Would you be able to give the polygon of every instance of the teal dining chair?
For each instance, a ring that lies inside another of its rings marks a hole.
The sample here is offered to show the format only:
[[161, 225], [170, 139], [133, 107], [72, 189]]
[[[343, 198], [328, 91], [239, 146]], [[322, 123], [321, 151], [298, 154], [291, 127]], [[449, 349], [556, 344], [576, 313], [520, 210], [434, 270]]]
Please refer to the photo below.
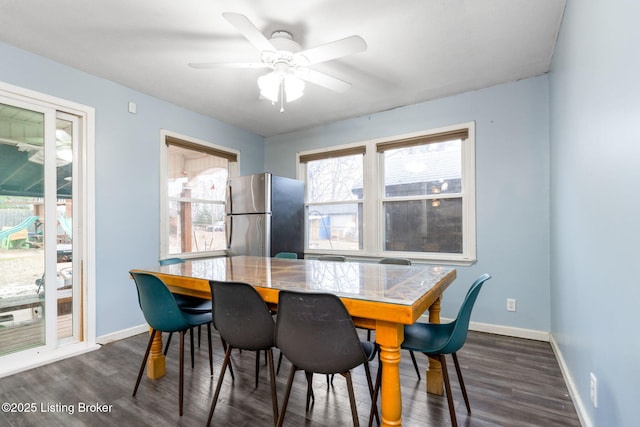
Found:
[[274, 258], [285, 259], [297, 259], [298, 257], [296, 253], [290, 252], [280, 252], [276, 254], [275, 253]]
[[[192, 314], [211, 313], [212, 309], [212, 305], [211, 300], [182, 294], [174, 293], [173, 295], [179, 307], [184, 311]], [[174, 257], [159, 260], [159, 264], [162, 266], [168, 265], [185, 263], [185, 259]], [[193, 328], [190, 331], [190, 341], [191, 363], [192, 368], [194, 368], [194, 345]], [[163, 354], [166, 356], [173, 334], [169, 333]], [[199, 325], [198, 330], [198, 346], [200, 348], [201, 328]]]
[[480, 291], [484, 283], [492, 277], [485, 273], [475, 280], [468, 291], [455, 320], [447, 324], [417, 323], [404, 326], [404, 340], [401, 346], [402, 349], [419, 352], [438, 359], [440, 361], [452, 426], [457, 426], [457, 422], [445, 357], [446, 354], [451, 354], [453, 359], [460, 386], [468, 413], [471, 413], [470, 406], [456, 352], [461, 349], [465, 342], [467, 336], [471, 312]]
[[209, 349], [209, 359], [211, 374], [213, 376], [213, 369], [210, 326], [212, 322], [212, 312], [207, 313], [193, 314], [185, 312], [179, 308], [173, 295], [163, 281], [155, 275], [147, 273], [130, 272], [136, 285], [140, 307], [146, 321], [152, 329], [133, 392], [134, 398], [143, 374], [153, 341], [157, 332], [180, 332], [179, 381], [179, 413], [181, 417], [183, 413], [184, 356], [184, 338], [185, 332], [196, 326], [207, 325]]

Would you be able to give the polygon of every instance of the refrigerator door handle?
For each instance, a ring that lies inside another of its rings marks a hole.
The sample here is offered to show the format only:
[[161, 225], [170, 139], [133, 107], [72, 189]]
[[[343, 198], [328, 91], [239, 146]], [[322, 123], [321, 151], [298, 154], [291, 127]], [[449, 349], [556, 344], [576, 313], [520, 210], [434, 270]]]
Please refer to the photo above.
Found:
[[227, 213], [232, 213], [234, 212], [233, 208], [233, 204], [232, 189], [231, 180], [228, 180], [227, 184], [226, 199], [225, 208]]
[[230, 216], [227, 216], [228, 221], [226, 221], [226, 228], [227, 244], [225, 248], [230, 249], [231, 245], [233, 228], [233, 216], [229, 215]]

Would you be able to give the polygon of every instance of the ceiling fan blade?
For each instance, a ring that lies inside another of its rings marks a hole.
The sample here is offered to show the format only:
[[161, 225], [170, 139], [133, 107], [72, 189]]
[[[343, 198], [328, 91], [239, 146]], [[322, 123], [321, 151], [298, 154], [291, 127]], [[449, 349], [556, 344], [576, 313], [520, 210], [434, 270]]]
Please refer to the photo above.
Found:
[[234, 25], [239, 32], [260, 51], [277, 51], [269, 41], [245, 15], [227, 12], [223, 13], [223, 17], [233, 25]]
[[296, 56], [303, 56], [308, 60], [307, 65], [310, 65], [335, 59], [367, 50], [367, 43], [359, 36], [354, 35], [349, 37], [332, 42], [302, 51], [297, 53]]
[[321, 72], [306, 68], [298, 68], [295, 72], [296, 76], [304, 80], [322, 87], [341, 93], [347, 91], [351, 87], [351, 83], [345, 81]]
[[188, 66], [195, 69], [202, 69], [225, 68], [248, 68], [252, 69], [265, 68], [270, 68], [266, 63], [257, 63], [253, 62], [251, 63], [189, 63]]

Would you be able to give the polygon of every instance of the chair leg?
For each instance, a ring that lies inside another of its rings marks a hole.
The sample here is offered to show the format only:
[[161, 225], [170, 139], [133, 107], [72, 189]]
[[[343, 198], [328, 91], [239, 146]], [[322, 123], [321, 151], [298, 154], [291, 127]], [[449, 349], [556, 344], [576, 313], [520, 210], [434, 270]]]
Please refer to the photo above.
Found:
[[307, 381], [307, 389], [306, 402], [306, 406], [305, 408], [307, 412], [308, 412], [310, 408], [310, 403], [312, 399], [315, 403], [312, 384], [313, 378], [313, 373], [311, 372], [306, 372], [305, 370], [305, 374]]
[[[231, 360], [229, 360], [229, 369], [232, 380], [235, 380], [235, 378], [232, 365]], [[221, 338], [222, 345], [225, 352], [226, 354], [227, 348], [227, 344], [224, 339]]]
[[191, 364], [191, 368], [194, 369], [194, 335], [193, 328], [191, 328], [189, 329], [190, 335], [190, 346]]
[[179, 415], [182, 416], [183, 414], [183, 395], [184, 373], [184, 339], [186, 331], [180, 331], [180, 353], [179, 362], [180, 366], [179, 377]]
[[132, 396], [135, 397], [138, 388], [140, 383], [141, 379], [150, 351], [151, 347], [157, 331], [153, 328], [150, 336], [140, 368], [136, 382]]
[[211, 423], [216, 404], [219, 396], [227, 365], [229, 365], [232, 347], [231, 346], [227, 346], [225, 351], [225, 355], [214, 395], [211, 405], [206, 425], [209, 426]]
[[359, 427], [359, 421], [357, 413], [357, 409], [355, 400], [355, 396], [353, 388], [352, 380], [350, 371], [342, 374], [346, 378], [349, 397], [352, 414], [353, 422], [354, 427]]
[[265, 354], [267, 355], [270, 377], [271, 389], [273, 410], [274, 420], [274, 425], [276, 424], [279, 417], [278, 410], [277, 394], [274, 364], [273, 355], [273, 349], [268, 349]]
[[456, 371], [459, 381], [464, 400], [467, 408], [468, 414], [471, 414], [470, 406], [466, 389], [462, 375], [456, 352], [455, 354], [455, 352], [451, 354], [453, 358]]
[[333, 384], [334, 374], [326, 374], [327, 384], [327, 389], [331, 388], [329, 387], [334, 385]]
[[258, 388], [259, 382], [259, 371], [260, 355], [260, 351], [256, 351], [255, 373], [255, 388]]
[[372, 407], [374, 415], [377, 421], [377, 424], [380, 425], [380, 421], [377, 409], [377, 402], [373, 400], [374, 392], [374, 387], [371, 376], [370, 367], [368, 362], [365, 362], [364, 365], [366, 376], [368, 386], [370, 395], [372, 398]]
[[278, 362], [276, 373], [276, 374], [280, 374], [279, 373], [281, 366], [283, 358], [283, 354], [284, 353], [280, 352]]
[[172, 335], [174, 333], [169, 333], [163, 354], [164, 355], [166, 356], [168, 351], [169, 345], [171, 341]]
[[202, 347], [201, 346], [201, 325], [199, 325], [198, 328], [198, 348]]
[[213, 368], [212, 351], [211, 330], [211, 323], [208, 323], [207, 326], [208, 349], [209, 353], [209, 357], [210, 371], [212, 377], [213, 375]]
[[418, 379], [421, 380], [420, 370], [419, 369], [415, 356], [414, 352], [410, 350], [410, 354], [414, 368], [416, 372]]
[[452, 427], [457, 427], [457, 421], [452, 396], [449, 377], [445, 357], [445, 355], [441, 354], [438, 357], [441, 364], [444, 383], [447, 396], [447, 400], [450, 414]]
[[[374, 413], [377, 414], [377, 405], [378, 395], [380, 390], [381, 384], [382, 368], [382, 364], [379, 356], [378, 358], [379, 365], [376, 378], [376, 382], [374, 388], [374, 392], [372, 398], [372, 403], [368, 423], [368, 427], [372, 426], [373, 419], [374, 417]], [[380, 425], [380, 421], [378, 417], [378, 425]]]
[[368, 329], [367, 332], [367, 341], [371, 341], [371, 329]]
[[297, 368], [292, 364], [290, 371], [288, 379], [285, 393], [284, 397], [283, 406], [280, 412], [276, 426], [277, 427], [282, 427], [287, 406], [291, 391], [292, 385]]

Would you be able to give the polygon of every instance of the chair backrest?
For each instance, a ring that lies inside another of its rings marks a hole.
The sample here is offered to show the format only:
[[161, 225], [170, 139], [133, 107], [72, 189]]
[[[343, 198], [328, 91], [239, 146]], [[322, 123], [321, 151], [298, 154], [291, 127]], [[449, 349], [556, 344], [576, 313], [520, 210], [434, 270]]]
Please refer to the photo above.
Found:
[[159, 264], [162, 266], [167, 265], [178, 264], [183, 263], [186, 261], [184, 259], [180, 258], [169, 258], [165, 259], [159, 260]]
[[273, 256], [275, 257], [273, 258], [290, 259], [297, 259], [297, 255], [296, 253], [288, 252], [280, 252]]
[[305, 293], [281, 290], [279, 294], [278, 311], [275, 336], [277, 346], [292, 363], [300, 369], [310, 372], [319, 373], [337, 373], [346, 372], [363, 363], [366, 359], [361, 344], [351, 317], [341, 300], [333, 294], [321, 293]]
[[345, 256], [331, 255], [324, 255], [317, 258], [320, 261], [329, 261], [344, 262], [346, 261], [346, 257]]
[[215, 281], [210, 282], [213, 305], [213, 316], [214, 324], [221, 337], [232, 347], [248, 350], [262, 350], [271, 348], [274, 344], [274, 334], [275, 324], [269, 308], [254, 287], [247, 283]]
[[379, 261], [380, 264], [386, 264], [405, 265], [411, 265], [412, 263], [410, 259], [400, 258], [384, 258]]
[[184, 317], [173, 296], [163, 281], [156, 276], [148, 273], [142, 273], [130, 272], [136, 285], [140, 307], [146, 320], [150, 327], [159, 331], [170, 332], [174, 332], [187, 329], [191, 326]]
[[453, 328], [448, 341], [442, 348], [441, 353], [452, 353], [457, 351], [463, 346], [467, 336], [471, 312], [472, 310], [478, 295], [484, 283], [491, 278], [490, 274], [485, 273], [478, 277], [474, 282], [469, 289], [456, 318], [453, 323]]

